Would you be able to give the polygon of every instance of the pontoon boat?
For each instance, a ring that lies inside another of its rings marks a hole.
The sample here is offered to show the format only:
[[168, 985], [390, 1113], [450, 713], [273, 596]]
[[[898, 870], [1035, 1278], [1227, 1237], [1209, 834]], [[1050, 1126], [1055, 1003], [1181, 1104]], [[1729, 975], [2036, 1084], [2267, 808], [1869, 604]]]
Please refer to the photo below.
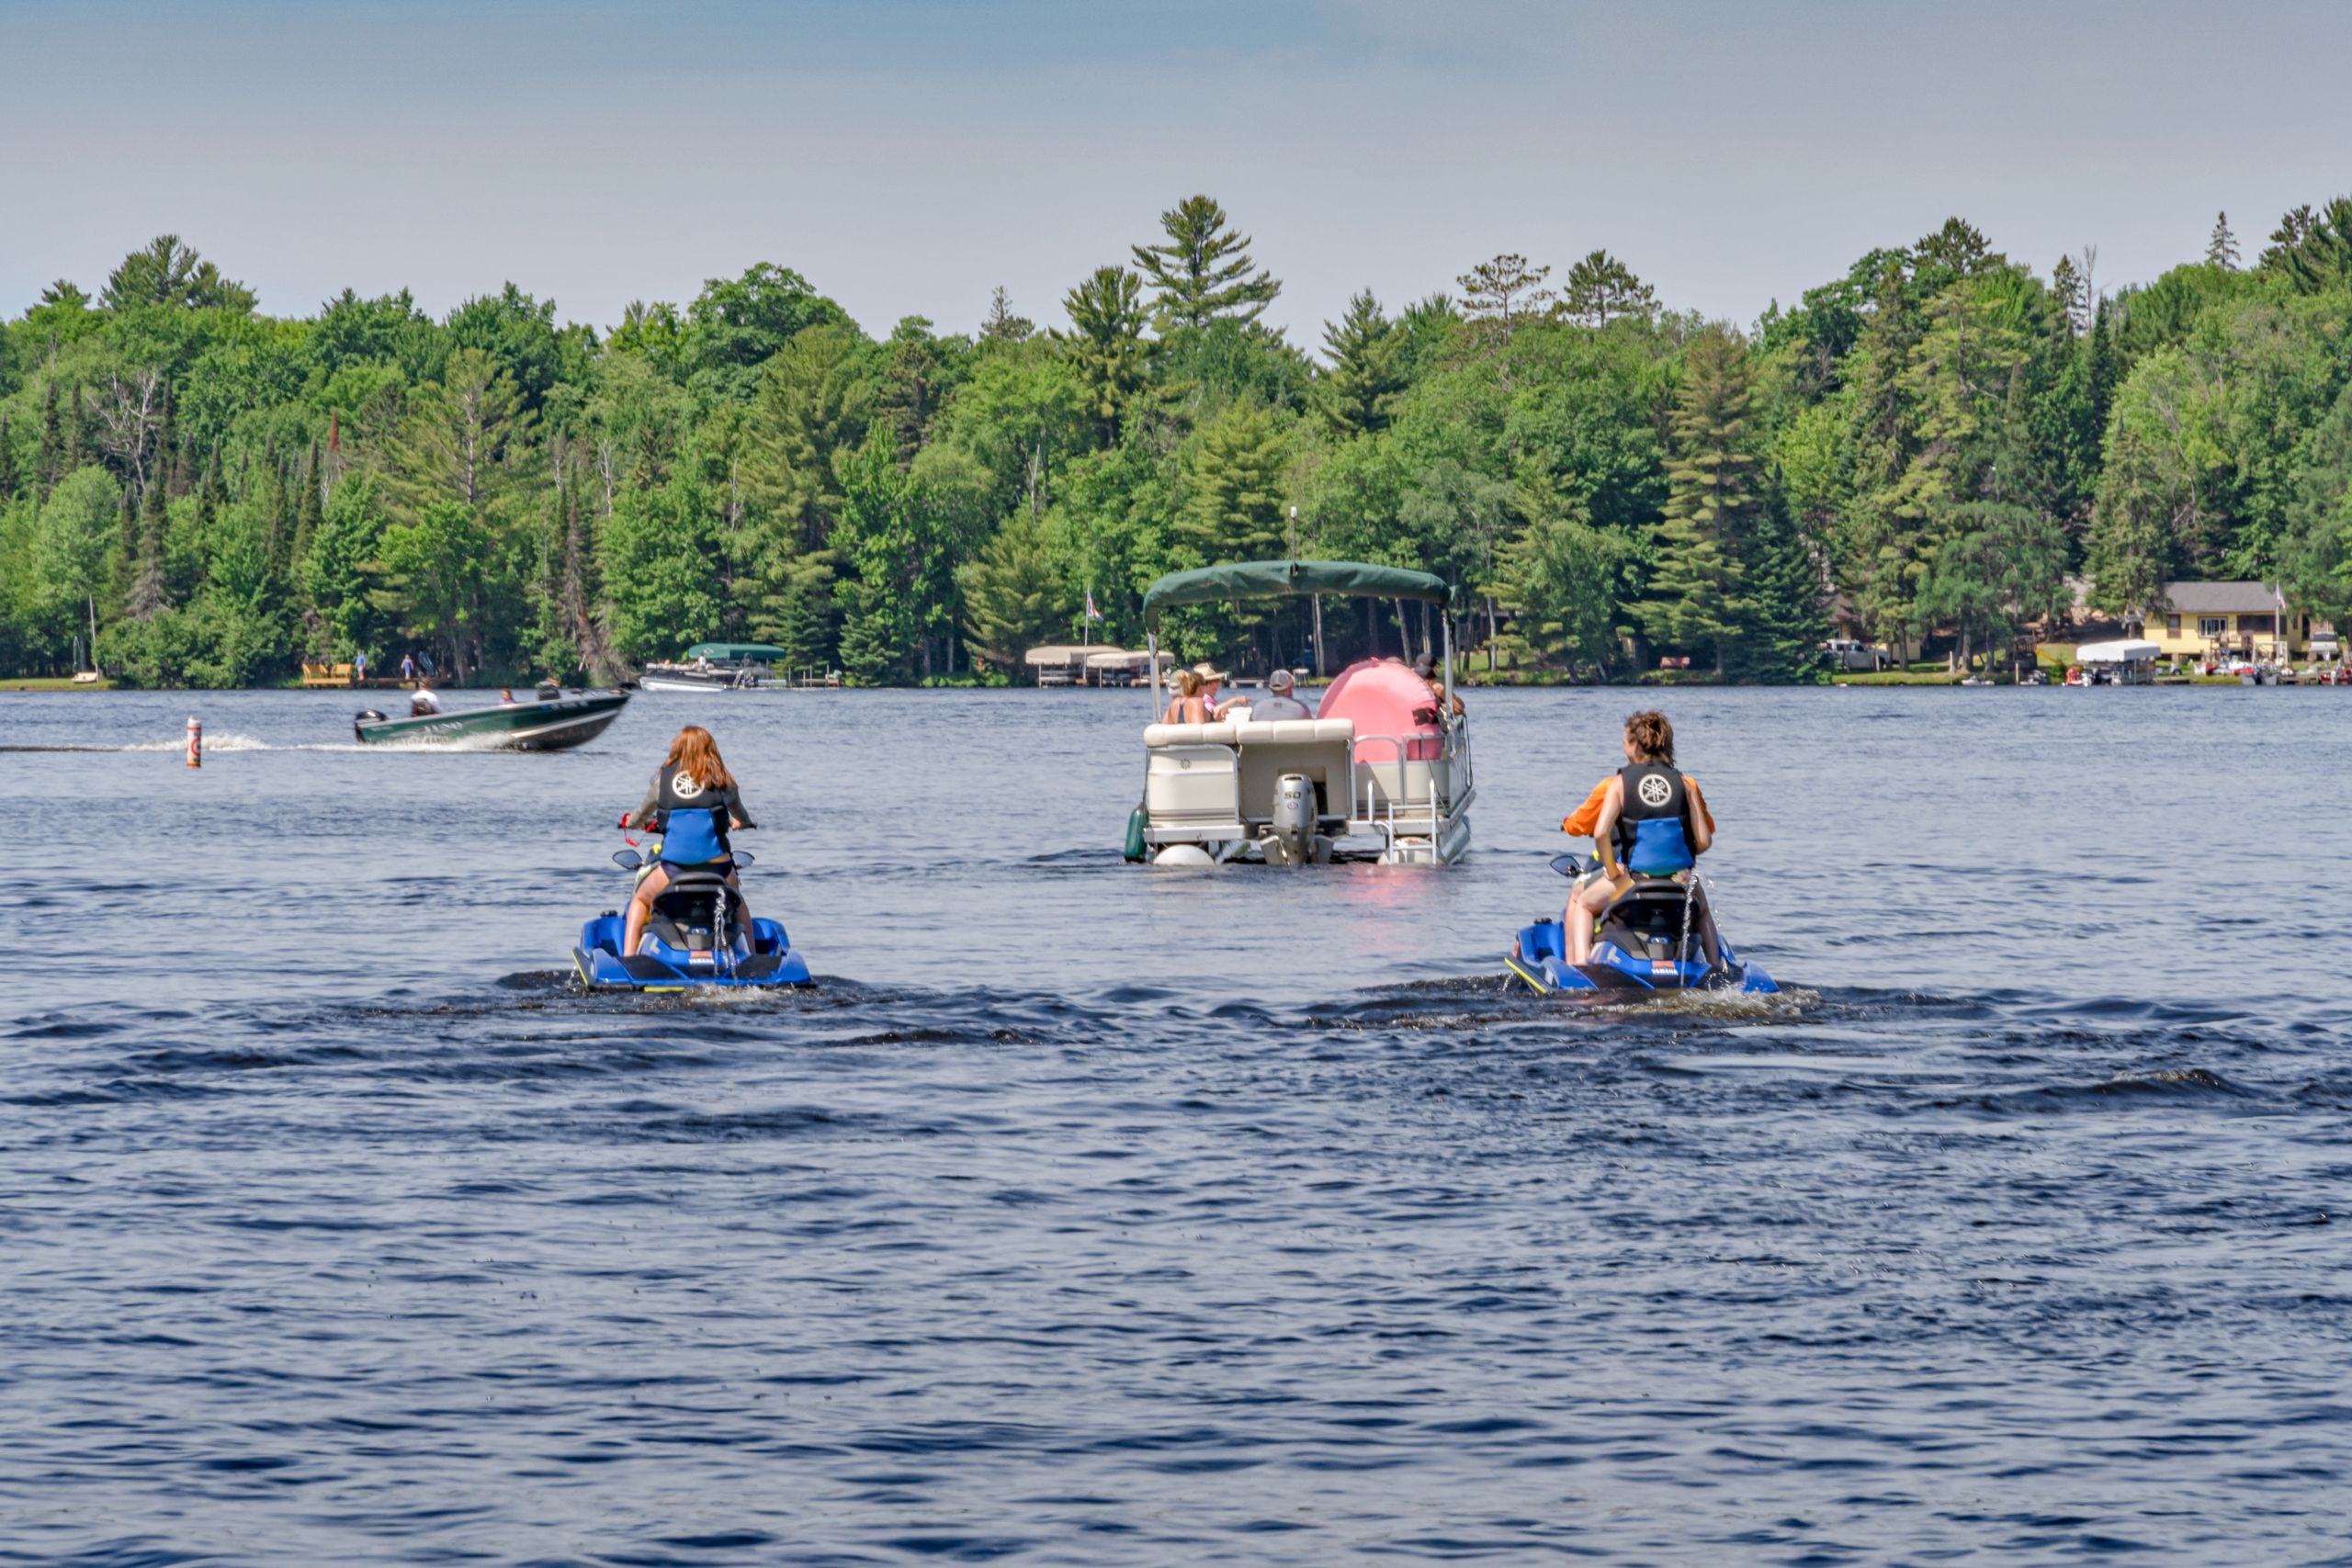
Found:
[[1164, 865], [1207, 865], [1250, 857], [1282, 865], [1369, 858], [1385, 864], [1447, 864], [1466, 851], [1473, 788], [1467, 724], [1423, 677], [1396, 659], [1361, 660], [1335, 676], [1312, 719], [1173, 724], [1156, 722], [1165, 710], [1157, 636], [1159, 612], [1183, 604], [1329, 594], [1397, 600], [1438, 605], [1445, 670], [1452, 668], [1450, 592], [1443, 580], [1427, 573], [1355, 562], [1286, 560], [1227, 564], [1171, 574], [1152, 584], [1145, 598], [1153, 721], [1146, 727], [1144, 795], [1130, 821], [1127, 858]]

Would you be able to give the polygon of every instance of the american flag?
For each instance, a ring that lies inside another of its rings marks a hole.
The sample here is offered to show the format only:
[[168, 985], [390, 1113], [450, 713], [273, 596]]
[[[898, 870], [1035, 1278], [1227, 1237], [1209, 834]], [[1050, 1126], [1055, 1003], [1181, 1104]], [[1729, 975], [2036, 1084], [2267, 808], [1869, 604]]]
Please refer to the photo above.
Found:
[[1085, 618], [1090, 622], [1100, 622], [1103, 620], [1103, 616], [1097, 607], [1090, 587], [1086, 593]]

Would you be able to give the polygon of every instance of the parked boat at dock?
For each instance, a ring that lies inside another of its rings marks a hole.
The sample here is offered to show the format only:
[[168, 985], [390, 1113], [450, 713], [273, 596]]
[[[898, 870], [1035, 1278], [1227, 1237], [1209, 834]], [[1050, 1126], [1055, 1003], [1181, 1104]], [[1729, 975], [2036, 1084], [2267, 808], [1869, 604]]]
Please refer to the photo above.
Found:
[[706, 642], [692, 646], [679, 660], [649, 662], [638, 683], [644, 691], [692, 693], [757, 689], [769, 682], [768, 667], [787, 656], [787, 650], [772, 645]]

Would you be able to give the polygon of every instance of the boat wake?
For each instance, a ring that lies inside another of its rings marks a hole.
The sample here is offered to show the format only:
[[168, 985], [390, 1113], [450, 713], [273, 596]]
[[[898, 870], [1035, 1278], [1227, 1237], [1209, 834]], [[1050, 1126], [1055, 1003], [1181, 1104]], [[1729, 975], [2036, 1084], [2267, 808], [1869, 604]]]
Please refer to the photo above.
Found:
[[[0, 744], [0, 753], [176, 753], [186, 750], [186, 737], [182, 735], [166, 739], [112, 743], [63, 743]], [[255, 736], [231, 731], [204, 734], [202, 747], [208, 755], [215, 753], [297, 749], [311, 749], [276, 747]]]

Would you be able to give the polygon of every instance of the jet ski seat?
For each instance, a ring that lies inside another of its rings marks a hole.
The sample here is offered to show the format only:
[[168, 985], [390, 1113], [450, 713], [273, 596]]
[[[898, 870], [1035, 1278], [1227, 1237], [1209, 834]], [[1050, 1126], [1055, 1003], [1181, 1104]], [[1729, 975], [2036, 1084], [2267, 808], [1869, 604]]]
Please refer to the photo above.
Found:
[[[1691, 894], [1684, 885], [1664, 878], [1641, 879], [1603, 910], [1596, 941], [1610, 942], [1630, 954], [1642, 957], [1670, 956], [1681, 944], [1686, 930], [1686, 908]], [[1691, 909], [1688, 920], [1689, 940], [1694, 952], [1701, 943], [1698, 910]]]

